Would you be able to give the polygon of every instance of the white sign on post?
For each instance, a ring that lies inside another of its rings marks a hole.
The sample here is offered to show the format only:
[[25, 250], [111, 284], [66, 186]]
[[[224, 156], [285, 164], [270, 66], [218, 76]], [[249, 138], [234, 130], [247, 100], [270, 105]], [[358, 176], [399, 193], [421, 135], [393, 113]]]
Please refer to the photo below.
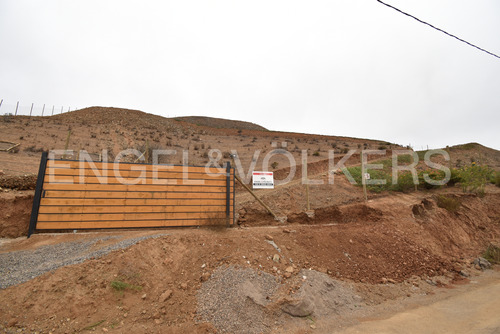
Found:
[[274, 181], [273, 172], [256, 171], [252, 171], [252, 181], [253, 189], [274, 189]]
[[365, 180], [370, 180], [370, 174], [369, 173], [365, 173], [364, 176]]

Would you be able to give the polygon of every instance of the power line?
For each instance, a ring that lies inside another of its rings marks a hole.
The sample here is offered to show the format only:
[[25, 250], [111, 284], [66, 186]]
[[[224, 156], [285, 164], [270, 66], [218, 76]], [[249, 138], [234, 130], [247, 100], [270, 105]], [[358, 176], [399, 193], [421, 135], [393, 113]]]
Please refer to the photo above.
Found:
[[376, 0], [380, 3], [386, 6], [395, 10], [400, 13], [412, 18], [418, 21], [419, 22], [431, 27], [432, 28], [443, 33], [460, 41], [464, 43], [488, 54], [500, 59], [500, 56], [488, 51], [469, 42], [460, 38], [441, 29], [414, 16], [399, 9], [380, 0]]

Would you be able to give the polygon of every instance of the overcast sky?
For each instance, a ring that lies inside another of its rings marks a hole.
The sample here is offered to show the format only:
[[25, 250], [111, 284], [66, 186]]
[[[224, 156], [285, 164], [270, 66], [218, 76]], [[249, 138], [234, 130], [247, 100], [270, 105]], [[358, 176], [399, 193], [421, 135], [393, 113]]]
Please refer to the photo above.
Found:
[[[200, 115], [250, 121], [274, 130], [380, 139], [420, 149], [427, 146], [434, 148], [474, 141], [500, 150], [500, 60], [447, 36], [372, 0], [284, 1], [195, 0], [161, 1], [51, 1], [1, 0], [0, 8], [0, 98], [4, 100], [0, 113], [8, 112], [18, 100], [22, 106], [47, 104], [48, 108], [102, 106], [123, 107], [166, 116]], [[385, 0], [393, 5], [496, 54], [500, 54], [500, 0]]]

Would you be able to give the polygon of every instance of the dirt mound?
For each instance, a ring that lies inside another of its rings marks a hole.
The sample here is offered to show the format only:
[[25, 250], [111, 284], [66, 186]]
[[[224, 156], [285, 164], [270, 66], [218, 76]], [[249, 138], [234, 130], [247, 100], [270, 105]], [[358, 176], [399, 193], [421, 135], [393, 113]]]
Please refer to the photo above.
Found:
[[322, 317], [341, 314], [365, 305], [361, 297], [356, 294], [353, 285], [333, 279], [326, 274], [311, 270], [302, 270], [295, 276], [284, 284], [268, 273], [248, 268], [237, 268], [233, 266], [218, 268], [208, 281], [204, 283], [197, 294], [198, 306], [197, 312], [200, 320], [213, 323], [218, 331], [232, 333], [254, 333], [275, 332], [292, 317]]
[[28, 231], [29, 223], [33, 200], [33, 191], [18, 192], [14, 191], [15, 192], [6, 192], [0, 193], [0, 237], [5, 238], [5, 237], [12, 238], [22, 236], [26, 236]]
[[309, 224], [347, 223], [358, 222], [364, 222], [368, 221], [373, 222], [379, 221], [383, 218], [383, 214], [381, 210], [362, 204], [353, 204], [340, 207], [338, 206], [325, 207], [314, 210], [313, 214], [309, 215], [304, 212], [293, 214], [288, 217], [288, 221], [292, 223]]
[[197, 295], [198, 307], [197, 312], [201, 322], [211, 322], [219, 331], [237, 334], [242, 333], [256, 334], [264, 332], [275, 325], [273, 318], [265, 307], [271, 303], [273, 296], [278, 290], [280, 284], [273, 275], [260, 271], [259, 272], [249, 268], [236, 268], [231, 266], [218, 268], [208, 281], [203, 284]]
[[[221, 230], [199, 229], [167, 230], [168, 234], [155, 239], [144, 240], [127, 249], [113, 252], [100, 258], [61, 268], [37, 277], [25, 283], [0, 290], [0, 322], [4, 326], [29, 332], [40, 331], [58, 333], [80, 331], [86, 328], [94, 328], [100, 331], [146, 333], [152, 332], [173, 333], [199, 333], [216, 332], [211, 324], [194, 322], [197, 316], [197, 292], [212, 275], [222, 282], [226, 274], [218, 270], [222, 266], [236, 266], [248, 274], [235, 273], [234, 286], [244, 294], [227, 293], [223, 295], [244, 309], [250, 303], [252, 310], [264, 319], [262, 323], [271, 325], [264, 332], [281, 326], [283, 298], [266, 299], [274, 288], [271, 278], [280, 283], [281, 297], [288, 296], [292, 304], [302, 296], [312, 295], [307, 305], [314, 304], [313, 312], [321, 313], [324, 308], [334, 312], [338, 307], [325, 300], [314, 297], [313, 290], [333, 296], [339, 293], [338, 286], [319, 283], [301, 295], [299, 284], [309, 269], [322, 273], [321, 277], [369, 286], [383, 282], [407, 282], [417, 276], [436, 284], [442, 284], [433, 277], [447, 277], [451, 280], [492, 241], [500, 238], [500, 194], [488, 194], [483, 198], [462, 195], [460, 209], [453, 213], [432, 203], [424, 205], [426, 218], [416, 217], [412, 209], [425, 199], [414, 194], [380, 198], [367, 204], [370, 209], [349, 205], [337, 209], [363, 213], [360, 217], [383, 212], [383, 219], [364, 219], [340, 224], [320, 225], [293, 224], [281, 227], [262, 227]], [[42, 245], [60, 242], [69, 238], [73, 240], [86, 235], [71, 234], [56, 236], [35, 235], [22, 241], [5, 243], [1, 249], [3, 253], [11, 249], [36, 249]], [[401, 296], [388, 288], [384, 297], [370, 298], [375, 301]], [[420, 294], [428, 290], [415, 285], [405, 293]], [[206, 314], [217, 305], [214, 294], [211, 301], [208, 296]], [[350, 293], [344, 304], [348, 306], [360, 301]], [[259, 271], [264, 278], [246, 279]], [[227, 281], [229, 293], [233, 283]], [[434, 202], [430, 195], [424, 200]], [[274, 317], [270, 323], [268, 316]]]
[[37, 174], [27, 174], [23, 175], [14, 175], [16, 176], [6, 175], [0, 176], [0, 190], [4, 189], [25, 190], [34, 190], [36, 186], [37, 178]]
[[144, 129], [167, 128], [171, 130], [175, 130], [179, 128], [176, 122], [164, 117], [135, 110], [121, 108], [103, 107], [91, 107], [73, 111], [49, 117], [53, 120], [62, 121], [65, 123], [71, 123], [76, 125], [85, 126], [89, 124], [105, 124], [114, 126], [119, 125], [126, 127], [133, 126]]
[[317, 317], [321, 317], [330, 316], [334, 314], [341, 314], [354, 309], [365, 305], [361, 297], [355, 293], [355, 289], [353, 285], [333, 279], [326, 274], [313, 270], [301, 270], [294, 281], [290, 283], [294, 286], [293, 293], [288, 293], [288, 296], [276, 302], [281, 305], [281, 309], [292, 316], [306, 316], [311, 315]]
[[215, 128], [220, 128], [242, 130], [248, 130], [269, 131], [260, 125], [249, 122], [225, 119], [209, 117], [199, 116], [187, 116], [185, 117], [176, 117], [175, 120], [180, 120], [194, 125], [210, 127]]

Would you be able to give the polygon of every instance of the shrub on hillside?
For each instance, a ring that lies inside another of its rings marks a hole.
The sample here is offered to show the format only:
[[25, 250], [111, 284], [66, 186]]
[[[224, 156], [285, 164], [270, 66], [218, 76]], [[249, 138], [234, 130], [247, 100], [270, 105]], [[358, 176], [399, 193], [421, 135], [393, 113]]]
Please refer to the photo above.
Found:
[[494, 264], [500, 264], [500, 247], [490, 244], [482, 256], [490, 262]]
[[473, 164], [470, 166], [466, 166], [460, 170], [460, 177], [462, 188], [464, 192], [471, 192], [479, 194], [484, 194], [484, 189], [486, 184], [490, 179], [493, 172], [488, 166], [482, 166]]
[[461, 204], [459, 200], [451, 197], [443, 196], [445, 195], [439, 195], [437, 199], [437, 203], [438, 207], [443, 208], [452, 213], [456, 212], [459, 208]]
[[456, 184], [461, 182], [460, 171], [459, 169], [452, 168], [451, 170], [450, 168], [451, 176], [449, 182], [446, 184], [449, 186], [453, 186]]
[[415, 189], [415, 183], [413, 178], [413, 174], [409, 171], [405, 171], [398, 174], [398, 180], [397, 184], [392, 184], [390, 188], [391, 190], [396, 191], [404, 192], [411, 191]]
[[434, 181], [439, 181], [444, 180], [445, 176], [446, 176], [444, 171], [438, 170], [432, 170], [428, 171], [420, 171], [418, 174], [419, 184], [419, 188], [422, 189], [433, 189], [441, 187], [441, 185], [437, 185], [426, 182], [426, 181], [424, 177], [425, 173], [428, 177], [428, 178]]

